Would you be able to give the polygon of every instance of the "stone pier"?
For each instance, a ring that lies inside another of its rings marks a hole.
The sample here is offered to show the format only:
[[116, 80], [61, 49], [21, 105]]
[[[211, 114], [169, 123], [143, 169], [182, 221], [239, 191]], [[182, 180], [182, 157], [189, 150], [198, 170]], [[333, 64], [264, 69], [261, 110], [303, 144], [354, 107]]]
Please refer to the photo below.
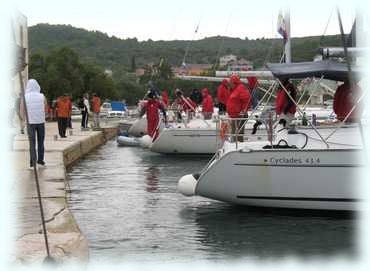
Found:
[[[51, 254], [57, 261], [73, 258], [84, 260], [88, 259], [89, 250], [87, 240], [81, 232], [73, 216], [68, 207], [68, 182], [66, 172], [66, 168], [85, 155], [115, 136], [117, 132], [116, 125], [107, 126], [100, 131], [81, 131], [79, 127], [72, 130], [72, 136], [67, 132], [67, 138], [54, 139], [58, 129], [56, 123], [46, 123], [45, 156], [46, 167], [38, 169], [47, 229]], [[29, 165], [29, 147], [27, 135], [15, 135], [13, 148], [15, 163], [17, 199], [15, 205], [17, 220], [17, 249], [15, 257], [21, 262], [34, 262], [41, 261], [46, 255], [39, 208], [33, 170], [28, 169]]]

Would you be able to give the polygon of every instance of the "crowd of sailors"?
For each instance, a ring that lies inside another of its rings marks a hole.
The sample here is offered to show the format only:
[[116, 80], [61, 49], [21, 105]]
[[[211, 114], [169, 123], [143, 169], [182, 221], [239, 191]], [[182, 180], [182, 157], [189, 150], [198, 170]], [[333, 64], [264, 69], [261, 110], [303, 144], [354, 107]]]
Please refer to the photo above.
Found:
[[[216, 95], [216, 100], [211, 96], [210, 92], [206, 87], [200, 91], [195, 88], [187, 98], [180, 89], [174, 90], [175, 98], [171, 104], [168, 92], [165, 90], [160, 93], [152, 85], [146, 96], [146, 100], [141, 106], [141, 116], [147, 113], [147, 122], [148, 134], [154, 139], [158, 134], [157, 130], [159, 121], [158, 111], [162, 111], [165, 120], [167, 123], [166, 112], [167, 108], [178, 112], [177, 121], [181, 122], [181, 118], [183, 111], [190, 119], [194, 114], [199, 106], [201, 106], [201, 113], [205, 120], [210, 120], [215, 110], [214, 106], [217, 102], [219, 116], [226, 114], [231, 120], [231, 134], [241, 134], [239, 138], [242, 142], [243, 127], [246, 119], [248, 118], [248, 110], [255, 107], [258, 103], [257, 96], [258, 81], [256, 77], [247, 77], [249, 83], [245, 84], [241, 81], [239, 76], [234, 74], [227, 79], [224, 79], [217, 88]], [[333, 109], [339, 121], [344, 121], [347, 115], [346, 122], [357, 122], [362, 112], [362, 107], [358, 106], [355, 110], [352, 110], [361, 92], [357, 85], [350, 86], [349, 82], [347, 81], [338, 87], [334, 97]], [[294, 119], [297, 108], [297, 91], [295, 85], [288, 79], [281, 79], [281, 85], [277, 89], [275, 101], [275, 109], [276, 117], [283, 126], [287, 125]], [[302, 122], [307, 123], [306, 118]]]

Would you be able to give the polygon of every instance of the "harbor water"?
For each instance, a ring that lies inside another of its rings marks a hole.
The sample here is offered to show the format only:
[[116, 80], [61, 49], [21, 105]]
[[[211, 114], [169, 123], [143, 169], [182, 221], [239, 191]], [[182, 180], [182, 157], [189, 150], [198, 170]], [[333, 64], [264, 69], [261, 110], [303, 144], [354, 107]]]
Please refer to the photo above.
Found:
[[356, 231], [357, 219], [353, 214], [313, 212], [298, 210], [259, 209], [236, 206], [199, 197], [186, 197], [176, 192], [177, 181], [183, 175], [200, 171], [207, 163], [210, 157], [183, 156], [179, 157], [156, 154], [144, 149], [132, 147], [117, 147], [115, 140], [108, 143], [88, 155], [72, 167], [68, 172], [70, 191], [69, 205], [81, 230], [88, 240], [91, 259], [101, 259], [151, 261], [174, 261], [217, 260], [234, 258], [253, 259], [271, 259], [289, 256], [297, 256], [302, 258], [343, 256], [352, 258], [356, 256]]

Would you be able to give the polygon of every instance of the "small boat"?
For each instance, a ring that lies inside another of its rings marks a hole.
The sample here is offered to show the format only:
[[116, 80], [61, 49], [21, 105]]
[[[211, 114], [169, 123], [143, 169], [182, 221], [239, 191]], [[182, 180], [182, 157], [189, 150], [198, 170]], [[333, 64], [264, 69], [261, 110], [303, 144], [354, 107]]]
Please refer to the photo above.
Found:
[[117, 142], [119, 146], [131, 146], [147, 148], [149, 147], [152, 141], [151, 137], [147, 135], [140, 137], [132, 137], [124, 135], [121, 135], [117, 137]]
[[[174, 125], [171, 127], [163, 129], [156, 140], [155, 139], [150, 148], [151, 151], [164, 154], [185, 154], [208, 155], [214, 154], [218, 149], [221, 142], [220, 137], [216, 128], [216, 122], [208, 120], [193, 119], [186, 125], [182, 124]], [[245, 140], [252, 141], [262, 140], [266, 138], [265, 129], [258, 129], [256, 134], [252, 134], [252, 131], [254, 122], [251, 121], [246, 127], [245, 134], [249, 136]]]
[[136, 137], [132, 137], [120, 135], [120, 136], [117, 137], [117, 142], [119, 146], [140, 146], [140, 138]]

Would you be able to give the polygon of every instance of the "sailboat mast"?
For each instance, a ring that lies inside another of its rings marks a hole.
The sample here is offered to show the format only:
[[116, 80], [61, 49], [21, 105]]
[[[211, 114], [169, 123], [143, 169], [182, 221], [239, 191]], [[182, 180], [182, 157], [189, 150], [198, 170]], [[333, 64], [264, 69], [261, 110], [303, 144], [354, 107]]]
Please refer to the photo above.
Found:
[[287, 63], [291, 63], [291, 39], [290, 22], [290, 10], [288, 6], [285, 10], [284, 18], [287, 35], [287, 40], [285, 46], [285, 62]]

